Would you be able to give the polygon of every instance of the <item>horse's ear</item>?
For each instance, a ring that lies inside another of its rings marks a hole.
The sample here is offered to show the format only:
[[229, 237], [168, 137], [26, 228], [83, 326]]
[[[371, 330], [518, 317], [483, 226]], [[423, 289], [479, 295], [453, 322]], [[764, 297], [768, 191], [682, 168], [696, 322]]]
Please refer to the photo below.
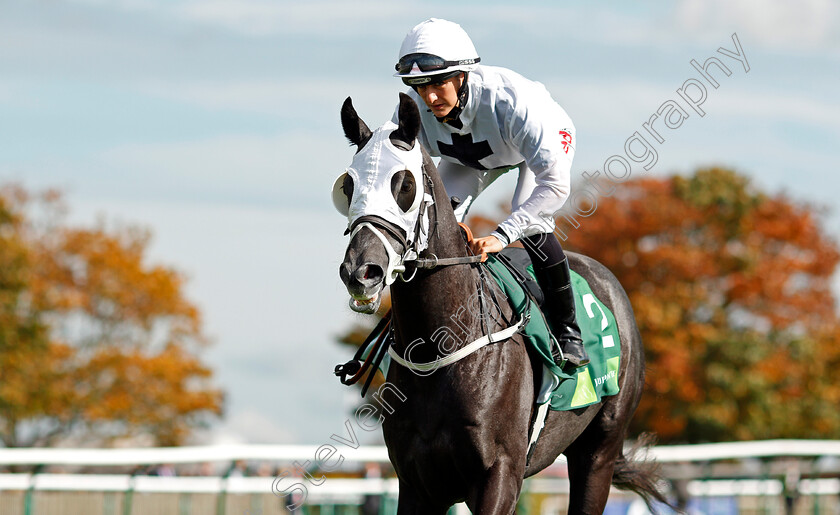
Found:
[[400, 93], [400, 101], [398, 111], [398, 129], [391, 133], [390, 138], [392, 142], [398, 141], [403, 143], [408, 146], [408, 150], [412, 148], [419, 132], [421, 126], [420, 115], [417, 105], [407, 94]]
[[342, 125], [345, 135], [351, 144], [355, 144], [360, 150], [370, 138], [372, 134], [370, 130], [363, 120], [360, 119], [352, 104], [352, 100], [349, 96], [344, 102], [341, 109], [341, 119]]

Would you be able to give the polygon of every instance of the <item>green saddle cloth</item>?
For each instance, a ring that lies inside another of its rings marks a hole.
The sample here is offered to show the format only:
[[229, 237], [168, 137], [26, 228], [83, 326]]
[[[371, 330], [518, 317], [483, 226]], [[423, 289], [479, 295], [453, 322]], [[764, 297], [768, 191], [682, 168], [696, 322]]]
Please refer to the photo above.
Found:
[[[620, 344], [617, 325], [613, 314], [593, 293], [587, 281], [575, 272], [571, 272], [577, 318], [586, 350], [591, 360], [588, 365], [573, 370], [571, 374], [556, 366], [551, 355], [551, 349], [554, 344], [547, 322], [539, 308], [505, 265], [492, 253], [484, 264], [508, 298], [513, 308], [522, 316], [528, 316], [529, 320], [522, 332], [544, 364], [560, 381], [550, 397], [550, 409], [557, 411], [575, 409], [599, 402], [604, 397], [619, 393], [618, 379], [620, 352]], [[527, 266], [527, 272], [534, 278], [533, 266]]]

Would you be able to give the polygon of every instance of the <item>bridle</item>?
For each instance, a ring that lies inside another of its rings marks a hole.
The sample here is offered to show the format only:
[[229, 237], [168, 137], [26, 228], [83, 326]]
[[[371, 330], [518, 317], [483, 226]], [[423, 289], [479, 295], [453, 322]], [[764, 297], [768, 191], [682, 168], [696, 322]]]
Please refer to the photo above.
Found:
[[[388, 264], [385, 273], [385, 286], [392, 284], [398, 278], [403, 282], [408, 282], [416, 276], [417, 269], [432, 269], [442, 266], [477, 263], [482, 260], [482, 255], [474, 256], [441, 258], [430, 252], [431, 257], [421, 258], [420, 254], [424, 249], [419, 248], [425, 219], [428, 230], [427, 238], [431, 237], [432, 229], [429, 225], [428, 219], [429, 211], [434, 209], [435, 231], [437, 227], [437, 208], [434, 198], [434, 183], [427, 174], [423, 171], [423, 179], [427, 189], [423, 199], [420, 204], [417, 218], [413, 230], [413, 238], [409, 241], [403, 230], [395, 224], [379, 216], [373, 215], [364, 215], [356, 219], [348, 229], [351, 239], [364, 228], [368, 229], [382, 242], [388, 257]], [[402, 254], [396, 251], [386, 236], [390, 235], [400, 243], [404, 250]], [[405, 274], [408, 269], [413, 269], [412, 274], [406, 279]]]
[[[398, 354], [391, 346], [394, 339], [394, 324], [389, 309], [365, 341], [358, 349], [353, 359], [336, 367], [334, 372], [346, 386], [354, 384], [367, 374], [367, 379], [362, 389], [362, 398], [366, 394], [374, 375], [385, 355], [389, 354], [392, 360], [420, 375], [428, 375], [436, 370], [461, 360], [484, 346], [507, 339], [521, 329], [528, 321], [528, 317], [521, 317], [514, 323], [505, 319], [509, 327], [491, 334], [487, 322], [488, 307], [482, 290], [488, 279], [483, 269], [479, 267], [478, 295], [483, 336], [449, 355], [430, 363], [416, 364]], [[416, 276], [417, 269], [432, 269], [442, 266], [480, 263], [484, 257], [480, 255], [440, 258], [433, 254], [426, 258], [419, 258], [419, 243], [424, 217], [428, 217], [430, 209], [434, 210], [435, 228], [428, 227], [428, 238], [437, 230], [437, 207], [434, 201], [434, 184], [424, 171], [423, 178], [432, 195], [422, 201], [415, 226], [413, 239], [409, 242], [401, 228], [379, 216], [365, 215], [356, 219], [348, 230], [352, 236], [365, 227], [372, 231], [385, 247], [389, 262], [385, 280], [386, 285], [390, 285], [399, 277], [401, 281], [408, 282]], [[399, 255], [388, 240], [386, 233], [403, 245], [404, 252]], [[465, 233], [465, 244], [468, 248], [471, 235], [468, 228], [463, 226]], [[499, 301], [490, 287], [489, 291], [494, 303], [499, 306]], [[403, 277], [408, 267], [415, 268], [409, 278]]]

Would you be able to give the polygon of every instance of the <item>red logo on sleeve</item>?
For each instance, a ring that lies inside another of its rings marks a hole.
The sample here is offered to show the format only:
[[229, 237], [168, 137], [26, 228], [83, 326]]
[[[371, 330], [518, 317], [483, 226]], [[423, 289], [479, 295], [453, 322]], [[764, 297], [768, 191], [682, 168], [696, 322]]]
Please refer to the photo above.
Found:
[[565, 153], [568, 154], [570, 146], [572, 142], [572, 135], [568, 132], [564, 130], [560, 130], [559, 133], [562, 139], [562, 145]]

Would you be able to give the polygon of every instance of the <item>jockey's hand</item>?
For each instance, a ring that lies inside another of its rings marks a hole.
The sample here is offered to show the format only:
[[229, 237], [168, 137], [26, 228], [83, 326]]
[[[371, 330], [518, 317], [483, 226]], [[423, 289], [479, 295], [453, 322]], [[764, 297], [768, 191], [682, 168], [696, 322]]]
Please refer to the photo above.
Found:
[[495, 253], [500, 251], [505, 247], [500, 240], [494, 236], [491, 235], [486, 237], [472, 239], [471, 248], [474, 254], [483, 256], [482, 261], [485, 261], [487, 253]]

